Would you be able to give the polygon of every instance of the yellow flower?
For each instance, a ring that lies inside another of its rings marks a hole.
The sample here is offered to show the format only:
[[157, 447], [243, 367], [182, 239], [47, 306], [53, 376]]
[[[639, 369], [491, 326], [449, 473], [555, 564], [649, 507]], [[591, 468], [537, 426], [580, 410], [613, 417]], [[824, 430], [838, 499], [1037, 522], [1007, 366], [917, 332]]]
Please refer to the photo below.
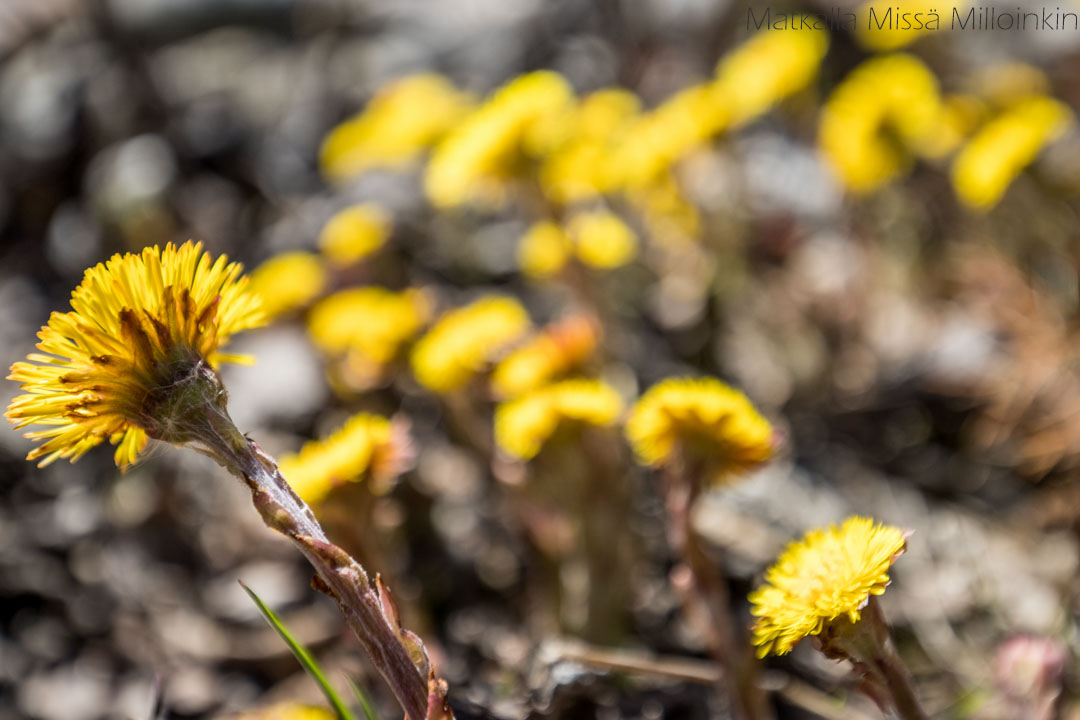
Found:
[[517, 254], [518, 264], [522, 271], [528, 276], [539, 279], [550, 277], [562, 270], [572, 255], [573, 246], [566, 234], [556, 223], [549, 221], [541, 221], [532, 225], [523, 236], [518, 246]]
[[434, 74], [420, 74], [402, 78], [382, 88], [371, 100], [364, 112], [336, 127], [326, 138], [320, 152], [320, 165], [324, 174], [331, 180], [342, 180], [376, 167], [399, 167], [406, 164], [440, 138], [468, 112], [472, 103], [468, 95], [460, 92], [444, 77]]
[[116, 446], [115, 462], [122, 467], [134, 462], [150, 436], [172, 441], [185, 441], [182, 429], [167, 426], [174, 420], [176, 393], [208, 363], [245, 360], [219, 352], [233, 333], [259, 325], [263, 321], [259, 298], [248, 291], [247, 280], [241, 276], [241, 266], [221, 256], [215, 261], [202, 252], [202, 245], [189, 242], [179, 247], [147, 248], [140, 254], [117, 255], [87, 270], [80, 285], [72, 293], [70, 313], [54, 312], [39, 334], [38, 349], [47, 354], [33, 354], [12, 366], [9, 379], [21, 382], [26, 394], [14, 398], [5, 416], [19, 428], [36, 423], [50, 428], [26, 435], [45, 442], [30, 452], [27, 459], [43, 458], [41, 466], [63, 457], [74, 461], [106, 439]]
[[[889, 5], [868, 0], [854, 11], [860, 20], [856, 25], [855, 38], [863, 47], [880, 52], [893, 51], [909, 45], [925, 33], [934, 31], [935, 27], [930, 11], [935, 10], [939, 16], [938, 30], [943, 20], [946, 27], [951, 23], [952, 11], [957, 3], [946, 0], [942, 2], [921, 0], [893, 0]], [[902, 19], [906, 14], [907, 24]]]
[[427, 334], [416, 343], [411, 358], [414, 375], [421, 384], [438, 393], [447, 393], [462, 387], [502, 351], [526, 333], [530, 325], [528, 314], [517, 301], [506, 297], [484, 297], [465, 307], [454, 310], [444, 315]]
[[1072, 121], [1072, 113], [1064, 104], [1047, 97], [1035, 97], [1018, 103], [985, 125], [964, 147], [957, 156], [952, 167], [952, 182], [961, 200], [970, 207], [981, 209], [990, 208], [1000, 200], [1008, 187], [1024, 168], [1032, 162], [1046, 145], [1061, 136]]
[[251, 274], [250, 292], [260, 297], [265, 318], [271, 319], [306, 306], [321, 294], [327, 282], [327, 273], [319, 256], [307, 252], [297, 251], [277, 255], [260, 264]]
[[406, 426], [382, 417], [359, 412], [327, 438], [306, 443], [298, 453], [283, 457], [278, 467], [289, 484], [304, 501], [310, 504], [318, 503], [337, 485], [347, 482], [359, 482], [367, 477], [374, 482], [372, 490], [378, 493], [388, 490], [388, 483], [407, 468], [412, 460], [412, 449]]
[[494, 433], [497, 445], [510, 456], [525, 460], [535, 457], [546, 442], [564, 422], [571, 421], [594, 426], [610, 426], [617, 420], [623, 409], [622, 400], [612, 387], [598, 380], [574, 379], [560, 382], [534, 390], [513, 400], [502, 403], [496, 408]]
[[671, 245], [699, 238], [701, 233], [701, 217], [695, 205], [686, 197], [672, 173], [666, 173], [656, 178], [651, 183], [630, 193], [629, 198], [641, 215], [644, 223], [652, 239], [660, 243]]
[[384, 209], [372, 204], [358, 204], [340, 211], [327, 222], [319, 237], [319, 248], [334, 266], [345, 267], [353, 264], [368, 256], [384, 244], [391, 228], [391, 221]]
[[580, 366], [594, 351], [598, 341], [599, 329], [595, 322], [582, 315], [573, 315], [552, 324], [499, 362], [492, 374], [491, 384], [496, 395], [502, 398], [511, 398], [544, 385], [556, 377]]
[[844, 183], [854, 192], [869, 192], [880, 187], [907, 170], [911, 163], [911, 152], [926, 157], [940, 157], [950, 151], [959, 141], [939, 92], [936, 78], [922, 62], [909, 55], [898, 54], [872, 58], [855, 69], [832, 93], [824, 106], [819, 132], [819, 143], [829, 163]]
[[246, 711], [235, 715], [225, 716], [230, 720], [335, 720], [338, 716], [324, 708], [304, 705], [292, 702], [285, 702], [262, 708]]
[[637, 242], [635, 233], [616, 215], [607, 211], [591, 211], [577, 213], [570, 218], [567, 224], [567, 234], [574, 240], [576, 255], [586, 265], [600, 269], [610, 269], [624, 265], [633, 260], [637, 252]]
[[713, 92], [724, 98], [728, 106], [727, 127], [737, 127], [762, 114], [782, 99], [804, 88], [816, 77], [818, 69], [828, 47], [828, 34], [825, 30], [803, 29], [783, 32], [768, 31], [759, 33], [729, 54], [718, 64]]
[[651, 467], [672, 463], [680, 450], [698, 455], [708, 464], [708, 472], [713, 480], [725, 480], [733, 473], [753, 467], [769, 459], [774, 449], [773, 429], [742, 393], [713, 378], [669, 378], [650, 388], [637, 402], [632, 409], [626, 425], [626, 434], [640, 462]]
[[752, 614], [758, 618], [752, 631], [759, 658], [771, 653], [780, 655], [788, 653], [803, 637], [821, 634], [830, 623], [840, 618], [856, 624], [871, 595], [881, 595], [890, 581], [888, 571], [906, 547], [906, 533], [896, 528], [879, 524], [868, 518], [851, 517], [839, 527], [811, 531], [802, 540], [791, 543], [765, 575], [765, 583], [749, 596]]
[[613, 149], [608, 164], [608, 171], [612, 176], [610, 185], [632, 190], [647, 186], [664, 173], [676, 162], [702, 144], [713, 134], [723, 128], [728, 123], [728, 107], [724, 98], [710, 82], [684, 88], [651, 111], [637, 117], [627, 128], [617, 147]]
[[545, 194], [556, 202], [567, 203], [584, 200], [613, 190], [615, 179], [609, 168], [610, 153], [620, 136], [640, 110], [640, 101], [633, 93], [620, 89], [605, 89], [594, 92], [583, 99], [574, 114], [571, 124], [570, 139], [545, 159], [539, 171], [539, 179]]
[[541, 132], [549, 126], [553, 118], [565, 114], [572, 101], [572, 92], [566, 81], [558, 74], [548, 71], [538, 71], [518, 77], [495, 92], [489, 100], [465, 118], [433, 151], [424, 178], [426, 193], [433, 204], [439, 208], [455, 207], [470, 202], [497, 204], [502, 200], [507, 180], [517, 174], [522, 159], [543, 149]]
[[330, 295], [313, 306], [308, 316], [308, 331], [315, 345], [328, 354], [337, 355], [352, 349], [358, 350], [376, 364], [385, 364], [394, 358], [403, 344], [413, 337], [421, 329], [429, 314], [429, 302], [423, 291], [407, 290], [399, 293], [378, 287], [362, 287], [349, 289]]

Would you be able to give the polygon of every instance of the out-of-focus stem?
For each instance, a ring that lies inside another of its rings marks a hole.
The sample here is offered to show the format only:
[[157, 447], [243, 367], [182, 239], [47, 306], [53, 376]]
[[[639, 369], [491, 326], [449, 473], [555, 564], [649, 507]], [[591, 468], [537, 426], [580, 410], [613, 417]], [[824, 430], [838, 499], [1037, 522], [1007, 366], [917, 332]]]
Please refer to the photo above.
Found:
[[204, 425], [196, 434], [202, 451], [245, 482], [251, 490], [255, 506], [268, 526], [290, 538], [315, 569], [314, 586], [333, 597], [376, 668], [388, 684], [410, 720], [450, 720], [453, 716], [446, 702], [447, 685], [436, 677], [420, 638], [400, 625], [395, 601], [377, 575], [373, 584], [364, 568], [343, 550], [329, 541], [310, 508], [295, 493], [278, 470], [276, 462], [236, 428], [223, 407], [207, 406]]

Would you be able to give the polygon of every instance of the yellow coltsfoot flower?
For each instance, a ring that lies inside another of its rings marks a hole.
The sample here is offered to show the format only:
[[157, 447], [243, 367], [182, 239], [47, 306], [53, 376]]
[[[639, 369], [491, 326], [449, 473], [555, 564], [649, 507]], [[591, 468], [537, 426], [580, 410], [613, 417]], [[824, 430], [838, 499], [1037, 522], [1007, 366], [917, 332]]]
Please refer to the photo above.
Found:
[[306, 443], [298, 453], [283, 457], [279, 465], [280, 472], [299, 496], [307, 503], [314, 505], [323, 499], [335, 486], [347, 482], [372, 481], [372, 492], [381, 493], [389, 489], [389, 483], [412, 464], [414, 454], [406, 423], [366, 413], [358, 413], [327, 438]]
[[551, 324], [501, 360], [492, 372], [491, 385], [495, 395], [506, 400], [537, 388], [559, 376], [577, 368], [592, 355], [599, 341], [600, 328], [594, 320], [584, 315], [572, 315]]
[[534, 458], [562, 423], [570, 421], [597, 426], [611, 426], [622, 414], [623, 404], [617, 392], [609, 385], [599, 380], [583, 379], [572, 379], [548, 385], [501, 404], [496, 408], [494, 433], [497, 445], [510, 456], [524, 460]]
[[411, 357], [413, 372], [419, 382], [429, 389], [438, 393], [447, 393], [462, 387], [502, 352], [528, 332], [531, 324], [526, 310], [515, 299], [498, 296], [489, 296], [447, 313], [415, 344]]
[[316, 254], [303, 251], [283, 253], [272, 257], [260, 264], [251, 272], [249, 291], [259, 297], [265, 317], [271, 320], [307, 306], [323, 292], [328, 280], [328, 275], [322, 259]]
[[723, 480], [768, 460], [774, 451], [775, 437], [772, 427], [744, 394], [713, 378], [669, 378], [650, 388], [634, 405], [626, 424], [626, 434], [640, 463], [655, 467], [693, 460], [703, 466], [707, 476], [714, 481]]
[[219, 352], [233, 334], [264, 322], [259, 297], [250, 292], [240, 265], [220, 256], [213, 262], [200, 243], [146, 248], [140, 254], [114, 255], [110, 260], [87, 270], [81, 283], [72, 293], [70, 312], [54, 312], [39, 334], [38, 353], [12, 366], [9, 379], [21, 382], [26, 394], [14, 398], [5, 416], [19, 428], [34, 424], [49, 426], [44, 430], [28, 433], [27, 437], [44, 442], [28, 454], [28, 459], [42, 458], [41, 466], [62, 458], [75, 461], [93, 447], [107, 440], [117, 446], [115, 462], [122, 467], [134, 462], [150, 437], [180, 444], [195, 439], [189, 424], [204, 415], [209, 401], [217, 402], [225, 395], [213, 369], [219, 362], [244, 360]]
[[841, 526], [810, 531], [803, 539], [791, 543], [765, 575], [765, 584], [750, 594], [751, 612], [757, 619], [752, 633], [758, 656], [787, 654], [803, 637], [821, 635], [834, 621], [841, 620], [856, 624], [872, 596], [882, 594], [890, 581], [889, 569], [905, 549], [908, 533], [894, 527], [880, 524], [869, 518], [857, 517], [848, 518]]
[[391, 218], [385, 210], [378, 206], [370, 203], [360, 203], [346, 208], [336, 213], [326, 224], [321, 231], [318, 242], [321, 251], [334, 266], [346, 267], [362, 260], [377, 250], [385, 243], [392, 226]]
[[988, 122], [959, 152], [952, 166], [951, 179], [958, 196], [969, 207], [985, 210], [997, 204], [1014, 179], [1032, 162], [1047, 145], [1061, 136], [1073, 121], [1072, 112], [1063, 103], [1045, 96], [1037, 96], [1018, 102], [999, 116]]

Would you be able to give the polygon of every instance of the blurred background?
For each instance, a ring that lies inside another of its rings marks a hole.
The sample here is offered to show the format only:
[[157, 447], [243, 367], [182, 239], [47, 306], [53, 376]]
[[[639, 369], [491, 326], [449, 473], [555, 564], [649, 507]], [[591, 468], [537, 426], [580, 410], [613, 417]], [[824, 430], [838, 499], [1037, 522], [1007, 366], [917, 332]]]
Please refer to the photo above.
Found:
[[[790, 538], [858, 512], [915, 531], [883, 604], [933, 717], [1080, 718], [1076, 670], [1080, 428], [1078, 236], [1080, 31], [1053, 28], [952, 30], [954, 5], [939, 2], [940, 31], [867, 31], [869, 5], [739, 5], [721, 0], [366, 2], [318, 0], [5, 0], [0, 7], [0, 362], [24, 358], [51, 309], [63, 310], [84, 269], [115, 254], [192, 238], [253, 268], [274, 320], [229, 345], [257, 362], [224, 369], [234, 421], [272, 454], [286, 456], [364, 410], [409, 428], [389, 481], [347, 484], [316, 508], [334, 536], [390, 581], [408, 625], [427, 640], [460, 717], [721, 718], [707, 649], [680, 611], [653, 473], [636, 466], [616, 427], [601, 442], [609, 477], [576, 508], [559, 479], [592, 484], [587, 442], [560, 436], [560, 453], [522, 459], [492, 443], [491, 415], [509, 393], [490, 389], [486, 373], [518, 339], [478, 339], [482, 364], [468, 389], [447, 393], [417, 380], [409, 348], [442, 314], [493, 293], [520, 302], [538, 330], [581, 316], [592, 344], [574, 372], [606, 380], [628, 402], [667, 375], [715, 375], [745, 391], [784, 436], [778, 458], [746, 478], [704, 496], [695, 524], [724, 564], [740, 624], [751, 623], [744, 597]], [[309, 569], [288, 544], [261, 526], [245, 489], [202, 456], [162, 446], [122, 474], [105, 448], [40, 470], [23, 460], [31, 444], [8, 430], [0, 435], [0, 719], [150, 718], [157, 697], [171, 718], [234, 716], [289, 702], [320, 704], [318, 692], [239, 586], [242, 579], [315, 651], [334, 678], [356, 677], [388, 719], [399, 713], [329, 599], [308, 588]], [[803, 646], [768, 665], [764, 677], [777, 718], [871, 718], [879, 712], [857, 694], [847, 669]], [[597, 518], [616, 512], [622, 575], [607, 623], [597, 624], [587, 563], [574, 554], [576, 513]], [[366, 303], [325, 321], [348, 337], [327, 342], [316, 326], [322, 301], [365, 286], [409, 294], [409, 309]], [[791, 29], [802, 13], [822, 13], [819, 29]], [[1044, 8], [1011, 3], [998, 9], [1016, 19]], [[588, 241], [586, 215], [614, 221]], [[920, 3], [892, 3], [894, 13], [931, 12]], [[19, 389], [10, 381], [0, 387], [5, 406]]]

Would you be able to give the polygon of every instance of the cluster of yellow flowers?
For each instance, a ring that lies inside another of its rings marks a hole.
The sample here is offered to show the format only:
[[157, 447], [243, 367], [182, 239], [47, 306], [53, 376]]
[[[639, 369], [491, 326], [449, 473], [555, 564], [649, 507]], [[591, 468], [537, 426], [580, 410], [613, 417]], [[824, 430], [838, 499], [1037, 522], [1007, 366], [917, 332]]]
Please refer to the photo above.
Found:
[[[970, 95], [943, 96], [933, 72], [921, 61], [908, 54], [874, 56], [853, 70], [833, 91], [823, 107], [818, 142], [831, 167], [850, 190], [859, 194], [874, 191], [908, 171], [914, 157], [939, 161], [955, 153], [951, 172], [954, 189], [962, 203], [977, 210], [993, 207], [1020, 172], [1035, 159], [1045, 146], [1062, 135], [1074, 118], [1066, 106], [1034, 89], [1047, 83], [1032, 82], [1031, 75], [1042, 76], [1035, 68], [1004, 67], [1003, 75], [1023, 80], [1002, 98], [1000, 82], [985, 99]], [[992, 116], [986, 102], [1005, 106]]]
[[306, 443], [297, 454], [283, 456], [278, 468], [304, 502], [317, 504], [337, 485], [347, 482], [369, 481], [369, 486], [375, 492], [384, 492], [388, 487], [388, 482], [407, 469], [412, 460], [412, 448], [405, 426], [382, 417], [365, 413], [359, 413], [350, 418], [342, 427], [324, 439]]
[[[106, 439], [119, 446], [114, 459], [120, 467], [134, 462], [149, 436], [182, 445], [205, 437], [184, 430], [183, 421], [203, 415], [218, 398], [188, 397], [187, 386], [205, 365], [238, 358], [219, 352], [233, 333], [261, 324], [260, 296], [250, 293], [239, 266], [220, 256], [215, 262], [195, 243], [178, 247], [148, 248], [138, 255], [117, 256], [88, 270], [72, 296], [70, 313], [54, 313], [40, 334], [40, 351], [12, 367], [11, 379], [21, 382], [25, 393], [12, 401], [6, 416], [20, 428], [35, 423], [49, 428], [27, 436], [44, 442], [27, 456], [44, 464], [63, 457], [73, 461]], [[751, 595], [759, 655], [788, 652], [804, 636], [820, 634], [839, 621], [856, 623], [871, 596], [883, 593], [891, 565], [906, 547], [905, 533], [858, 516], [792, 544], [766, 574], [766, 583]], [[708, 479], [724, 479], [769, 459], [776, 445], [772, 428], [744, 395], [712, 378], [671, 378], [654, 386], [634, 404], [625, 430], [638, 459], [648, 466], [671, 466], [688, 473], [692, 463], [704, 462]], [[602, 381], [584, 378], [551, 380], [579, 365], [594, 349], [597, 331], [589, 319], [571, 318], [555, 323], [502, 361], [493, 383], [507, 399], [496, 411], [494, 432], [499, 446], [510, 456], [529, 461], [567, 423], [611, 427], [623, 413], [623, 401], [615, 389]], [[318, 504], [337, 484], [367, 479], [376, 493], [410, 464], [414, 455], [403, 423], [361, 412], [324, 440], [314, 441], [281, 462], [280, 469], [303, 499]], [[439, 393], [458, 388], [528, 331], [529, 319], [523, 308], [510, 298], [487, 297], [446, 314], [414, 348], [413, 364], [418, 380]], [[317, 335], [332, 351], [351, 346], [353, 335], [325, 326]], [[336, 302], [413, 302], [407, 297], [368, 296], [359, 288]], [[386, 344], [398, 343], [404, 333], [395, 328]]]

